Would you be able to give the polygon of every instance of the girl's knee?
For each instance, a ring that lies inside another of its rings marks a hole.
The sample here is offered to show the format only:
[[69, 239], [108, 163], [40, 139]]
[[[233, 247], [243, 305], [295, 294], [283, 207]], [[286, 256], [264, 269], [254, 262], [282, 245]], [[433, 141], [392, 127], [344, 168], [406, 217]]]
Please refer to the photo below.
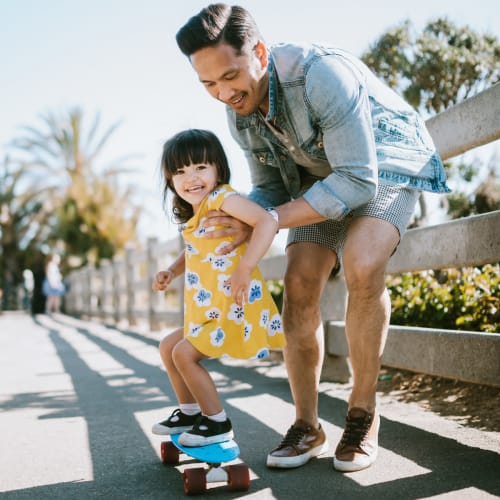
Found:
[[174, 363], [177, 368], [180, 369], [187, 364], [191, 363], [195, 361], [193, 357], [193, 350], [189, 342], [185, 340], [182, 340], [175, 345], [172, 350], [171, 356]]
[[162, 359], [172, 359], [172, 353], [175, 347], [183, 338], [183, 334], [182, 330], [176, 330], [162, 339], [159, 344], [159, 349]]

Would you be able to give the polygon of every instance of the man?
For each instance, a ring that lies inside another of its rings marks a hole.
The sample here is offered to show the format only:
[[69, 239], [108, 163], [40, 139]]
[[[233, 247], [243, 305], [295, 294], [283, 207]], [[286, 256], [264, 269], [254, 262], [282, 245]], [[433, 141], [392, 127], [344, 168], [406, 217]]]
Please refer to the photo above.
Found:
[[[290, 228], [287, 246], [283, 318], [287, 342], [285, 360], [297, 418], [281, 442], [267, 457], [268, 467], [297, 467], [327, 450], [327, 439], [318, 419], [318, 386], [323, 357], [323, 336], [319, 305], [320, 297], [328, 278], [342, 263], [349, 295], [346, 317], [346, 330], [353, 373], [353, 387], [349, 402], [344, 433], [334, 453], [334, 467], [341, 471], [356, 471], [370, 466], [377, 457], [379, 417], [376, 407], [376, 385], [390, 318], [390, 303], [384, 280], [386, 266], [407, 226], [421, 191], [448, 192], [444, 169], [423, 122], [410, 106], [376, 78], [363, 63], [344, 51], [313, 45], [281, 44], [267, 48], [251, 15], [242, 7], [217, 4], [209, 6], [188, 21], [177, 33], [177, 42], [210, 95], [226, 104], [230, 130], [248, 159], [253, 187], [250, 197], [265, 207], [275, 207], [281, 228]], [[220, 214], [210, 221], [210, 225], [223, 224], [221, 232], [235, 234], [235, 246], [248, 236], [248, 230], [229, 218]]]

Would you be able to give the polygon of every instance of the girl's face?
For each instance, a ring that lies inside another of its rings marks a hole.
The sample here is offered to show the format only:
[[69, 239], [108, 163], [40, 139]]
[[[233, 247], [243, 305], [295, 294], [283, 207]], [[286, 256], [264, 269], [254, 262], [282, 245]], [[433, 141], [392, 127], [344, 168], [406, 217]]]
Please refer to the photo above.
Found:
[[210, 163], [204, 163], [194, 164], [192, 163], [178, 169], [176, 173], [172, 176], [172, 182], [175, 190], [178, 195], [193, 207], [193, 210], [196, 212], [205, 196], [214, 190], [218, 183], [218, 174], [216, 166]]

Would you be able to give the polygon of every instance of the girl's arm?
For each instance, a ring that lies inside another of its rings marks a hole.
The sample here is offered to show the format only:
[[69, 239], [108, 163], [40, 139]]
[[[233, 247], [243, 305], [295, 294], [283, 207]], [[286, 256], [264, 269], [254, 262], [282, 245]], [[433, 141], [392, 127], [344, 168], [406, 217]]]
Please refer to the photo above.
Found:
[[173, 263], [169, 267], [166, 271], [161, 271], [156, 274], [155, 279], [152, 285], [152, 289], [155, 291], [164, 291], [173, 280], [173, 279], [185, 272], [185, 251], [183, 250], [177, 257]]
[[279, 226], [279, 224], [271, 214], [254, 202], [242, 196], [236, 195], [232, 195], [225, 200], [221, 207], [222, 210], [233, 217], [238, 219], [252, 227], [253, 231], [247, 248], [236, 269], [228, 282], [231, 286], [231, 293], [236, 303], [241, 306], [243, 302], [248, 300], [248, 290], [250, 282], [250, 274], [268, 250], [274, 238]]

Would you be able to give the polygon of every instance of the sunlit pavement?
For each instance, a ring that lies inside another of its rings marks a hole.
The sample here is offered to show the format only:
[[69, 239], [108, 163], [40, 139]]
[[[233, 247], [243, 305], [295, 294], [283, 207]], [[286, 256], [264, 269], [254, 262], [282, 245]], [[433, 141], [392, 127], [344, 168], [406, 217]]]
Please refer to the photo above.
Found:
[[[177, 404], [160, 363], [157, 345], [164, 332], [122, 330], [61, 315], [31, 317], [22, 313], [2, 313], [0, 317], [0, 497], [8, 499], [63, 499], [78, 498], [157, 499], [184, 498], [181, 470], [191, 462], [177, 467], [162, 465], [159, 456], [160, 437], [150, 434], [151, 425], [167, 416]], [[381, 423], [379, 459], [370, 469], [343, 475], [332, 468], [333, 450], [341, 434], [349, 385], [322, 382], [320, 390], [320, 415], [330, 443], [330, 451], [299, 469], [271, 470], [264, 465], [267, 452], [276, 445], [293, 420], [294, 412], [284, 368], [278, 361], [243, 362], [229, 361], [211, 361], [206, 364], [214, 374], [242, 452], [241, 459], [251, 468], [251, 486], [248, 492], [228, 492], [223, 485], [211, 485], [205, 498], [294, 499], [324, 498], [425, 499], [477, 499], [500, 498], [500, 434], [465, 427], [411, 404], [400, 403], [385, 396], [379, 396]]]

